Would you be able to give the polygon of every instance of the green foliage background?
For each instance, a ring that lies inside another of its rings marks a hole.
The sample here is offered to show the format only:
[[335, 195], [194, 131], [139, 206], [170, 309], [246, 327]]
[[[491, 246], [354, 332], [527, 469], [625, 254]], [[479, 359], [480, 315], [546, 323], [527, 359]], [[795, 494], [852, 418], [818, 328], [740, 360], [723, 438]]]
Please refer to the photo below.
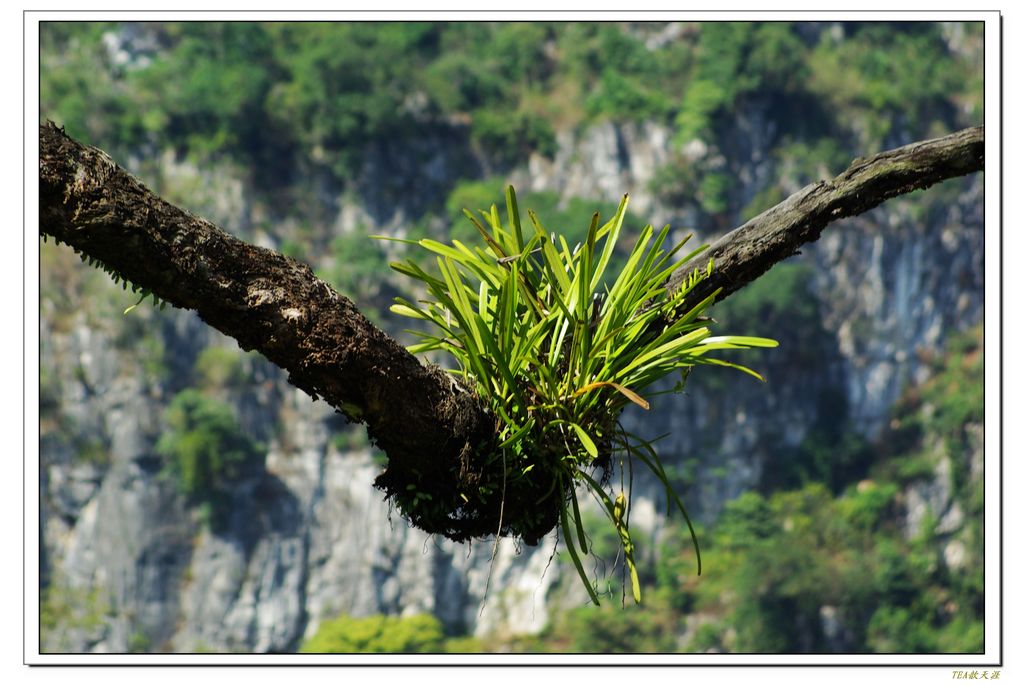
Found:
[[191, 501], [201, 506], [204, 519], [213, 526], [218, 526], [226, 512], [232, 487], [243, 478], [260, 472], [263, 466], [264, 447], [252, 439], [237, 423], [229, 406], [194, 389], [188, 388], [178, 393], [171, 401], [166, 412], [167, 428], [156, 443], [155, 450], [165, 461], [165, 471], [174, 481], [179, 491]]
[[[665, 41], [662, 24], [572, 23], [167, 23], [151, 25], [152, 49], [130, 64], [118, 61], [104, 42], [114, 23], [44, 23], [41, 28], [40, 116], [62, 123], [70, 134], [151, 171], [165, 149], [186, 163], [236, 170], [250, 186], [261, 219], [231, 229], [246, 237], [263, 230], [282, 251], [305, 260], [379, 321], [394, 328], [386, 307], [403, 287], [385, 275], [393, 254], [358, 234], [335, 235], [321, 226], [332, 210], [320, 200], [319, 187], [355, 194], [374, 145], [406, 146], [425, 130], [455, 131], [486, 163], [454, 181], [407, 223], [408, 237], [461, 238], [473, 231], [460, 212], [500, 202], [507, 172], [533, 155], [554, 156], [557, 132], [609, 122], [658, 122], [673, 130], [673, 150], [650, 188], [662, 201], [691, 210], [701, 226], [730, 227], [784, 198], [790, 188], [838, 171], [854, 156], [982, 122], [981, 24], [942, 26], [932, 23], [834, 23], [815, 28], [786, 22], [687, 24]], [[652, 590], [641, 607], [581, 608], [565, 612], [537, 637], [494, 637], [483, 642], [444, 635], [430, 618], [326, 621], [304, 649], [319, 651], [528, 651], [532, 652], [821, 651], [838, 640], [850, 652], [977, 652], [983, 644], [982, 487], [968, 466], [973, 432], [983, 421], [981, 330], [976, 328], [933, 360], [938, 375], [924, 387], [909, 388], [892, 415], [883, 443], [870, 445], [850, 430], [841, 398], [824, 398], [818, 424], [792, 454], [780, 455], [759, 489], [730, 503], [717, 521], [703, 523], [705, 575], [697, 580], [685, 529], [671, 529], [658, 543]], [[175, 397], [160, 450], [178, 485], [198, 506], [216, 504], [236, 478], [260, 467], [260, 448], [240, 433], [222, 394], [246, 380], [249, 369], [222, 351], [203, 353], [191, 373], [197, 390], [184, 390], [151, 307], [120, 315], [135, 299], [51, 245], [43, 245], [42, 301], [49, 327], [66, 333], [80, 318], [117, 327], [117, 348], [144, 371], [147, 388], [165, 388]], [[714, 314], [726, 330], [756, 318], [758, 333], [773, 336], [808, 365], [821, 353], [811, 344], [823, 327], [806, 266], [786, 263], [723, 304]], [[897, 516], [906, 487], [932, 476], [943, 454], [951, 457], [954, 496], [965, 508], [965, 525], [954, 534], [969, 550], [963, 566], [953, 573], [937, 557], [951, 538], [932, 522], [908, 540]], [[732, 179], [735, 165], [747, 162], [730, 143], [739, 116], [753, 110], [778, 127], [772, 151], [781, 175], [746, 198]], [[41, 370], [41, 414], [43, 446], [69, 446], [78, 459], [103, 468], [108, 450], [56, 411], [65, 380]], [[583, 235], [593, 209], [611, 217], [613, 198], [561, 198], [549, 193], [522, 193], [520, 202], [563, 233]], [[45, 595], [45, 626], [97, 621], [93, 594], [85, 601], [55, 584]], [[722, 153], [723, 165], [689, 161], [682, 151], [697, 138]], [[155, 190], [204, 214], [192, 191], [158, 181]], [[832, 608], [849, 632], [838, 639], [822, 634], [821, 607]], [[914, 200], [923, 213], [940, 200], [942, 187]]]
[[339, 617], [325, 622], [321, 625], [315, 635], [303, 642], [299, 652], [308, 653], [425, 653], [440, 652], [444, 644], [444, 635], [440, 622], [431, 615], [422, 614], [404, 618], [378, 615], [362, 618]]

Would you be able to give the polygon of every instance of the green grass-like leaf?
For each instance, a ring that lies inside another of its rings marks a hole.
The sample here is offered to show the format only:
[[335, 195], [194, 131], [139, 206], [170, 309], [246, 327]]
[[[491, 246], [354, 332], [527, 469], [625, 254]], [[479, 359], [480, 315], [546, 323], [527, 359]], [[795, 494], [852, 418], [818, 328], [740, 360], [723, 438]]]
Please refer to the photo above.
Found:
[[688, 526], [697, 556], [697, 574], [701, 571], [700, 550], [694, 527], [651, 442], [615, 429], [620, 412], [630, 403], [649, 409], [644, 390], [667, 375], [678, 373], [683, 382], [694, 365], [725, 366], [762, 378], [746, 366], [705, 353], [775, 346], [774, 340], [750, 336], [713, 335], [704, 314], [714, 301], [713, 295], [692, 306], [684, 305], [687, 294], [712, 272], [713, 264], [693, 271], [675, 293], [666, 293], [668, 277], [706, 250], [703, 245], [676, 259], [689, 238], [668, 247], [669, 226], [655, 232], [650, 225], [643, 228], [614, 278], [606, 273], [620, 244], [628, 196], [623, 197], [611, 219], [603, 223], [596, 212], [590, 218], [585, 239], [573, 248], [562, 233], [548, 230], [532, 210], [527, 211], [530, 226], [524, 226], [514, 189], [508, 186], [504, 200], [508, 223], [503, 224], [496, 205], [475, 213], [464, 211], [482, 240], [480, 247], [432, 240], [402, 241], [434, 254], [437, 271], [431, 275], [411, 260], [391, 265], [417, 281], [427, 294], [415, 303], [398, 298], [391, 312], [436, 325], [440, 333], [416, 332], [420, 341], [409, 349], [415, 352], [442, 350], [456, 359], [457, 373], [469, 381], [503, 424], [498, 428], [505, 479], [529, 478], [546, 471], [549, 489], [558, 488], [559, 528], [566, 550], [595, 605], [599, 601], [580, 558], [589, 552], [575, 487], [582, 484], [594, 495], [619, 535], [636, 603], [641, 597], [633, 540], [628, 529], [628, 494], [620, 492], [615, 501], [591, 472], [611, 469], [611, 452], [620, 449], [625, 464], [644, 464], [665, 487], [668, 504], [678, 507]]

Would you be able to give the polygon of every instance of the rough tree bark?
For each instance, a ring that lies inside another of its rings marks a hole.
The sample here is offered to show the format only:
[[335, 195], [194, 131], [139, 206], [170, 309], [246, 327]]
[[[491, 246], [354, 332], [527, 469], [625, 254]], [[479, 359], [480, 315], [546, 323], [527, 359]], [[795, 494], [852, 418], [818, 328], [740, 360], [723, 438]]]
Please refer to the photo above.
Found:
[[984, 127], [976, 127], [962, 130], [941, 138], [914, 143], [865, 158], [857, 158], [847, 169], [830, 181], [821, 181], [807, 186], [783, 201], [718, 239], [692, 266], [676, 273], [670, 283], [670, 290], [682, 282], [691, 271], [706, 267], [709, 258], [715, 260], [712, 278], [702, 282], [687, 296], [690, 301], [699, 302], [720, 288], [716, 303], [757, 278], [778, 262], [797, 253], [801, 245], [817, 240], [826, 226], [833, 221], [863, 213], [894, 197], [931, 186], [941, 181], [983, 170], [984, 161]]
[[[494, 498], [476, 497], [481, 485], [501, 483], [501, 461], [494, 459], [495, 417], [473, 392], [433, 365], [423, 366], [398, 343], [370, 323], [346, 297], [335, 292], [306, 266], [272, 251], [244, 243], [210, 223], [158, 198], [98, 149], [80, 144], [49, 122], [40, 127], [40, 233], [67, 244], [178, 307], [195, 310], [205, 322], [237, 340], [242, 349], [258, 351], [289, 373], [289, 381], [315, 398], [322, 398], [352, 421], [364, 422], [372, 440], [387, 454], [389, 464], [374, 484], [396, 501], [409, 493], [426, 493], [449, 506], [440, 509], [444, 514], [407, 513], [415, 526], [457, 541], [501, 533], [534, 543], [557, 523], [559, 493], [538, 504], [537, 491], [505, 493], [504, 516]], [[690, 299], [699, 299], [721, 287], [720, 299], [738, 290], [818, 236], [831, 221], [865, 212], [890, 198], [984, 169], [984, 129], [979, 127], [859, 159], [835, 179], [809, 186], [715, 242], [706, 254], [715, 260], [712, 275]], [[510, 513], [527, 509], [544, 512], [528, 530], [514, 525]]]

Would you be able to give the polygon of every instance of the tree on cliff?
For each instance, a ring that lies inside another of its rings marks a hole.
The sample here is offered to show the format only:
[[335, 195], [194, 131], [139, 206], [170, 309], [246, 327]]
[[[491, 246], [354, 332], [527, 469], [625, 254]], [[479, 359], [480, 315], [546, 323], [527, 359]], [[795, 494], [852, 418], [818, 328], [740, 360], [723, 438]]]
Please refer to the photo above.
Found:
[[[534, 542], [554, 527], [569, 495], [553, 482], [544, 490], [555, 495], [539, 499], [537, 481], [504, 484], [503, 460], [498, 459], [497, 417], [475, 392], [436, 366], [424, 365], [393, 339], [372, 325], [348, 299], [317, 278], [309, 267], [269, 250], [244, 243], [206, 221], [160, 199], [98, 149], [82, 145], [49, 122], [40, 127], [40, 233], [67, 244], [89, 260], [175, 306], [195, 310], [205, 322], [237, 340], [244, 350], [256, 350], [289, 373], [289, 381], [315, 398], [322, 398], [352, 421], [365, 423], [370, 437], [388, 456], [387, 466], [374, 482], [417, 527], [457, 541], [497, 534]], [[860, 214], [892, 198], [951, 178], [981, 171], [984, 165], [984, 128], [978, 127], [858, 159], [835, 178], [808, 186], [714, 242], [698, 259], [672, 275], [666, 293], [672, 294], [685, 284], [695, 284], [684, 297], [690, 307], [714, 295], [720, 301], [821, 235], [822, 229], [835, 220]], [[427, 494], [432, 502], [429, 517], [409, 507], [409, 494]], [[496, 484], [502, 484], [502, 498], [483, 497]], [[672, 315], [657, 320], [660, 327], [672, 327]], [[692, 274], [708, 275], [695, 282]]]

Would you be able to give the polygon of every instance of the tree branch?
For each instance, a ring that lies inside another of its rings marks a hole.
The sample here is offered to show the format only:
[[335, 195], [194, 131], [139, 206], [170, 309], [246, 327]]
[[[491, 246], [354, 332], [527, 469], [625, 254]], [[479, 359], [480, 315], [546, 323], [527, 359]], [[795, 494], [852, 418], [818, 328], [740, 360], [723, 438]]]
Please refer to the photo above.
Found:
[[[195, 310], [205, 322], [237, 340], [244, 350], [257, 350], [289, 373], [289, 381], [315, 398], [321, 397], [352, 421], [365, 422], [371, 439], [388, 455], [388, 466], [375, 483], [419, 528], [456, 540], [498, 534], [520, 536], [531, 545], [556, 525], [561, 494], [554, 488], [538, 500], [538, 491], [503, 491], [502, 464], [495, 456], [496, 419], [478, 397], [435, 366], [423, 366], [399, 344], [364, 318], [349, 299], [335, 292], [306, 266], [269, 250], [246, 244], [206, 221], [161, 200], [99, 150], [74, 141], [50, 122], [40, 127], [40, 234], [54, 237], [178, 307]], [[713, 275], [688, 296], [695, 302], [721, 287], [720, 299], [744, 286], [806, 243], [817, 239], [830, 221], [864, 212], [887, 199], [983, 168], [984, 131], [976, 128], [857, 160], [834, 180], [811, 185], [715, 242], [708, 254], [714, 261]], [[407, 507], [420, 494], [430, 495], [431, 508]], [[531, 518], [510, 516], [517, 512], [532, 512]], [[674, 277], [675, 285], [689, 270]]]
[[457, 500], [464, 506], [434, 520], [414, 522], [422, 528], [458, 539], [497, 533], [498, 512], [476, 511], [457, 494], [472, 496], [485, 477], [478, 456], [489, 455], [496, 423], [484, 403], [437, 367], [423, 366], [396, 341], [370, 323], [348, 299], [317, 278], [309, 267], [269, 250], [244, 243], [210, 223], [160, 199], [98, 149], [81, 145], [49, 122], [40, 128], [40, 231], [97, 260], [177, 307], [195, 310], [205, 322], [289, 372], [289, 381], [315, 398], [321, 397], [352, 421], [365, 422], [370, 436], [389, 458], [388, 468], [376, 481], [387, 494], [428, 493], [445, 502]]
[[668, 290], [673, 291], [694, 269], [705, 269], [710, 259], [714, 261], [711, 277], [701, 282], [687, 297], [688, 302], [697, 303], [721, 288], [715, 302], [720, 301], [760, 276], [775, 264], [797, 253], [802, 244], [818, 240], [825, 226], [839, 219], [863, 213], [894, 197], [929, 187], [941, 181], [984, 170], [984, 127], [976, 127], [962, 130], [941, 138], [915, 143], [856, 160], [843, 172], [832, 180], [811, 184], [715, 241], [692, 266], [679, 270], [670, 281]]

